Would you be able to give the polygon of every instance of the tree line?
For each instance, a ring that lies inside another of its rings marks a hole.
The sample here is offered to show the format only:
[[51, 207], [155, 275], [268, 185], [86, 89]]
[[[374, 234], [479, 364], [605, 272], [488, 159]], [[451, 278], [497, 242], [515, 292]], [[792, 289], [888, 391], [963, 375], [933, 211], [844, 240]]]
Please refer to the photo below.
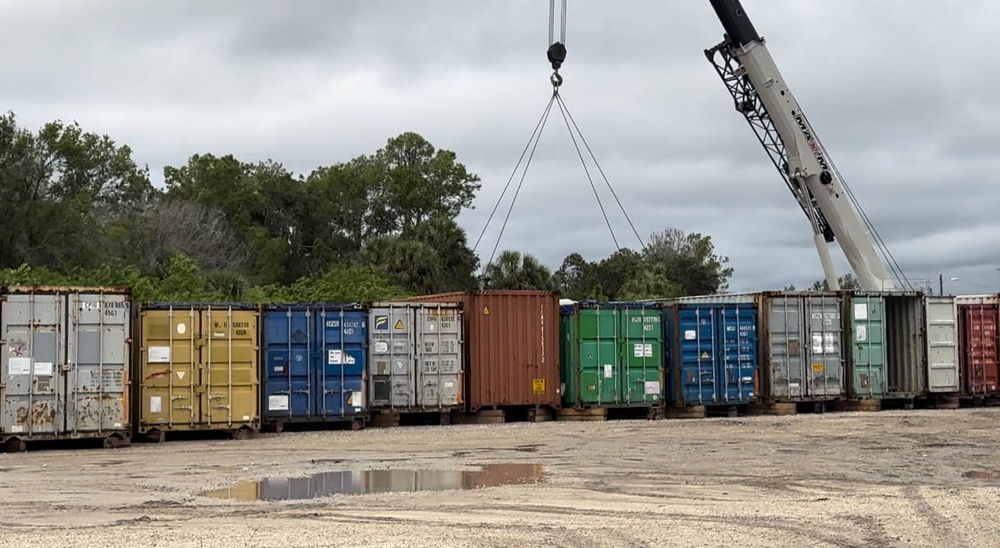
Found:
[[587, 261], [580, 253], [570, 253], [554, 273], [529, 254], [506, 249], [492, 265], [482, 266], [456, 219], [461, 211], [471, 207], [482, 182], [449, 150], [437, 148], [414, 131], [392, 137], [377, 151], [296, 175], [275, 160], [247, 161], [230, 154], [198, 153], [163, 170], [164, 188], [153, 187], [148, 168], [138, 165], [129, 146], [56, 119], [35, 131], [20, 126], [13, 112], [0, 116], [0, 202], [5, 213], [0, 220], [0, 285], [128, 285], [138, 300], [189, 300], [285, 302], [376, 300], [431, 293], [485, 289], [546, 289], [574, 299], [629, 300], [724, 292], [733, 274], [727, 258], [717, 254], [710, 237], [670, 227], [654, 234], [643, 250], [622, 249], [599, 261]]

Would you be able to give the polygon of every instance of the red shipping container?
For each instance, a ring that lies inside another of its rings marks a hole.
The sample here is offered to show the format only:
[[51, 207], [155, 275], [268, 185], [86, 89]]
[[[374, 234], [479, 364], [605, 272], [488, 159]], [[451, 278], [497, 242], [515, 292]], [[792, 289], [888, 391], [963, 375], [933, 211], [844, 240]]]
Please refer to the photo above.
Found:
[[467, 356], [466, 367], [466, 399], [468, 411], [515, 406], [547, 407], [555, 410], [560, 407], [560, 312], [558, 295], [551, 292], [519, 290], [487, 290], [489, 291], [451, 293], [413, 297], [410, 301], [461, 302], [464, 309], [464, 337]]
[[959, 297], [957, 300], [959, 312], [958, 317], [961, 386], [962, 396], [998, 396], [998, 381], [1000, 377], [998, 365], [998, 325], [1000, 325], [1000, 310], [995, 297]]

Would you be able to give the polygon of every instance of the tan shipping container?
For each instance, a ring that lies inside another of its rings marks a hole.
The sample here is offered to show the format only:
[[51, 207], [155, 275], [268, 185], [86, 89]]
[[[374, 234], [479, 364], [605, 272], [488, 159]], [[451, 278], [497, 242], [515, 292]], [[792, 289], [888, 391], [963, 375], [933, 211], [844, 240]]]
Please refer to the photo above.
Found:
[[466, 397], [468, 411], [515, 406], [547, 407], [557, 410], [560, 406], [560, 357], [559, 353], [560, 321], [558, 295], [551, 292], [519, 290], [491, 290], [478, 292], [464, 292], [412, 297], [411, 301], [458, 302], [463, 304], [464, 327], [466, 346]]
[[140, 384], [138, 433], [149, 438], [162, 440], [166, 431], [218, 430], [231, 432], [236, 437], [260, 430], [259, 378], [259, 308], [248, 305], [192, 304], [156, 304], [144, 305], [139, 314], [139, 374]]

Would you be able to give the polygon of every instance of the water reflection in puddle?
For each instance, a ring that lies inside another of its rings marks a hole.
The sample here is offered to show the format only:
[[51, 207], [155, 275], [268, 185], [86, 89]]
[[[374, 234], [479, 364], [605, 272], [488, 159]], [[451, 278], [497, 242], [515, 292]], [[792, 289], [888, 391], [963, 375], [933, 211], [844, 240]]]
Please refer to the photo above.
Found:
[[266, 501], [306, 499], [336, 494], [356, 495], [377, 493], [458, 490], [464, 490], [509, 485], [530, 484], [540, 482], [543, 477], [542, 464], [485, 464], [478, 470], [373, 470], [329, 472], [294, 478], [269, 478], [259, 481], [242, 483], [226, 488], [207, 491], [200, 494], [207, 497], [241, 500], [259, 500]]

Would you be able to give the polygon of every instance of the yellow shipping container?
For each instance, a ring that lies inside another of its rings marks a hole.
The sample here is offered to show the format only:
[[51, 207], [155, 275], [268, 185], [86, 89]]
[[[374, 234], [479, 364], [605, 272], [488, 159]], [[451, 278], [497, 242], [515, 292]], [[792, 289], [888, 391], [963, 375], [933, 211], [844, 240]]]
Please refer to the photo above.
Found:
[[258, 358], [259, 309], [250, 306], [213, 304], [185, 305], [154, 304], [142, 306], [137, 324], [140, 331], [138, 354], [140, 388], [138, 433], [148, 438], [161, 441], [166, 431], [214, 430], [230, 431], [234, 437], [243, 437], [260, 430]]

